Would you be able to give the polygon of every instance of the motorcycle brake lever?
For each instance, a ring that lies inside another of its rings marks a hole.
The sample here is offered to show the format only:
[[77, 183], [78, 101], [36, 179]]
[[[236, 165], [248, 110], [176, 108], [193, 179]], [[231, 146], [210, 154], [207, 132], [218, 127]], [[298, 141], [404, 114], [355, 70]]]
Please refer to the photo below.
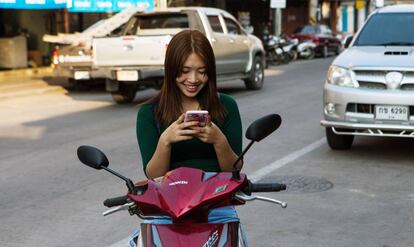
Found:
[[106, 216], [122, 210], [128, 210], [130, 206], [134, 205], [133, 201], [128, 203], [112, 208], [102, 213], [104, 217], [105, 216]]
[[287, 203], [271, 198], [260, 196], [251, 196], [244, 194], [246, 193], [241, 192], [237, 192], [235, 195], [236, 198], [241, 200], [248, 201], [259, 200], [274, 203], [279, 205], [283, 208], [285, 208], [287, 207]]

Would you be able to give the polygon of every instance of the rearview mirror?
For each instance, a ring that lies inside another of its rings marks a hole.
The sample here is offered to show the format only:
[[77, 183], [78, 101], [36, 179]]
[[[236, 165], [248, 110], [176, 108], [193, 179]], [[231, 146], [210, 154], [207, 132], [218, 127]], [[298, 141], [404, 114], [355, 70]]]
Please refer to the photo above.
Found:
[[278, 129], [281, 124], [281, 118], [279, 115], [275, 114], [271, 114], [263, 117], [253, 122], [248, 128], [246, 132], [246, 138], [253, 141], [259, 142], [277, 129]]
[[94, 147], [90, 146], [83, 145], [78, 148], [77, 153], [79, 160], [84, 164], [95, 169], [99, 170], [103, 168], [104, 167], [108, 167], [109, 163], [109, 162], [105, 154], [100, 150]]

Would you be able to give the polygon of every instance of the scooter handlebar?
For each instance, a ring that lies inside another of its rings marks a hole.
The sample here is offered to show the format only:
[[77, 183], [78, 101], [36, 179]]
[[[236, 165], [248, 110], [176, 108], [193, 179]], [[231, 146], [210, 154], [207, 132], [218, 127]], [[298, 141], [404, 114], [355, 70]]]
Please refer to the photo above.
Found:
[[276, 183], [250, 183], [250, 192], [276, 192], [286, 190], [286, 184]]
[[125, 196], [122, 196], [111, 198], [106, 199], [103, 204], [107, 207], [111, 207], [123, 205], [127, 203], [128, 202], [128, 198], [125, 194]]

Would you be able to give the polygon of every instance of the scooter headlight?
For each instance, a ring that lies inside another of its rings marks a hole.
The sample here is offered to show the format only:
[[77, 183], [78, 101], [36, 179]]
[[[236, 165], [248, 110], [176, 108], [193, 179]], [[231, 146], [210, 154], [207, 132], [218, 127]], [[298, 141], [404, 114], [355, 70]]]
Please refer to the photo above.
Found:
[[329, 68], [327, 75], [328, 79], [327, 78], [328, 83], [335, 85], [347, 87], [356, 87], [352, 79], [352, 75], [350, 70], [333, 65], [332, 64]]

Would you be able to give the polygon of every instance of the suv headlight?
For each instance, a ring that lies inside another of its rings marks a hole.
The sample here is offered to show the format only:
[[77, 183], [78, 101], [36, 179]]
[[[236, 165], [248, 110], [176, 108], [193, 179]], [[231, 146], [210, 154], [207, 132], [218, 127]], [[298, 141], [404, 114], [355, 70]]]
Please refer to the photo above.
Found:
[[347, 87], [355, 87], [350, 70], [333, 65], [332, 64], [329, 68], [327, 75], [328, 83], [335, 85]]

